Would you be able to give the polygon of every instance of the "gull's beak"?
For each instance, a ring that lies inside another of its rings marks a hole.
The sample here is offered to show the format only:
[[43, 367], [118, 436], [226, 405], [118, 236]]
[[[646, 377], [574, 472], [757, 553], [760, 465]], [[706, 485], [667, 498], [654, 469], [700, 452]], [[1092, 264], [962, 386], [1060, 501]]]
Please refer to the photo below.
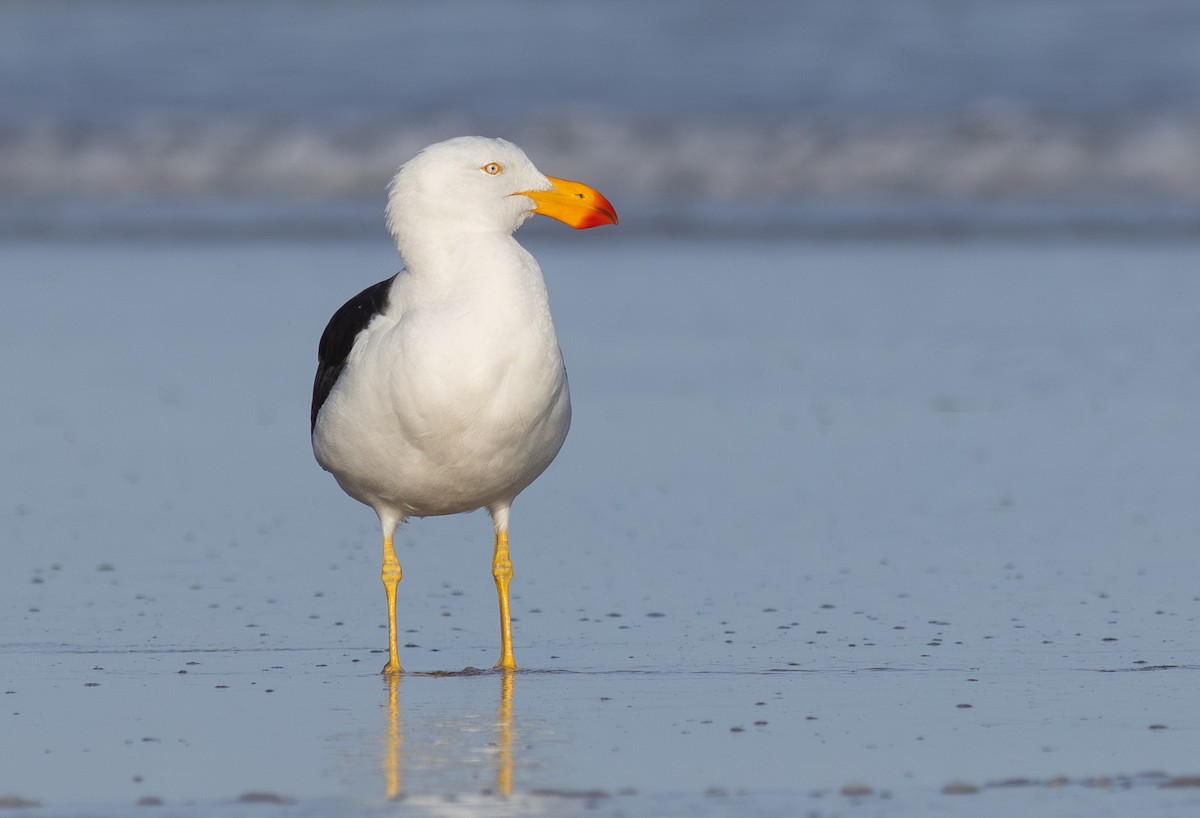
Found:
[[584, 229], [606, 224], [618, 224], [618, 218], [612, 205], [602, 194], [588, 186], [578, 182], [551, 177], [547, 177], [554, 187], [547, 191], [526, 191], [515, 194], [530, 197], [536, 204], [533, 212], [559, 220], [577, 229]]

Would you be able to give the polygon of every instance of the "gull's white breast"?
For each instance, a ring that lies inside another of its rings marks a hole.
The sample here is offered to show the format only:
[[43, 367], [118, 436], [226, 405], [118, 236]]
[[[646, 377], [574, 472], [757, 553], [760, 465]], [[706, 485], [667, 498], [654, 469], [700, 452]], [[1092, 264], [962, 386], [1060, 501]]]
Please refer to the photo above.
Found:
[[346, 493], [375, 508], [391, 508], [404, 517], [464, 512], [512, 499], [542, 473], [560, 450], [570, 425], [570, 401], [566, 374], [550, 315], [540, 271], [532, 258], [509, 239], [508, 253], [431, 281], [402, 273], [393, 285], [390, 310], [374, 318], [357, 338], [344, 369], [319, 414], [314, 431], [314, 450], [321, 465], [333, 473]]

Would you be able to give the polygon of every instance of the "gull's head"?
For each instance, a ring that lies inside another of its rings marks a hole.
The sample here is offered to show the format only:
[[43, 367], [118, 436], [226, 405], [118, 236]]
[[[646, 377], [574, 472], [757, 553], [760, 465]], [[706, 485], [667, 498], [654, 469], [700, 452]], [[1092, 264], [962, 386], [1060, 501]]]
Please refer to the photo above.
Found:
[[454, 232], [513, 232], [534, 213], [549, 216], [579, 229], [618, 222], [614, 208], [601, 194], [584, 184], [542, 175], [519, 147], [503, 140], [469, 135], [428, 146], [400, 168], [390, 185], [387, 212], [388, 227], [399, 243], [407, 235], [443, 230]]

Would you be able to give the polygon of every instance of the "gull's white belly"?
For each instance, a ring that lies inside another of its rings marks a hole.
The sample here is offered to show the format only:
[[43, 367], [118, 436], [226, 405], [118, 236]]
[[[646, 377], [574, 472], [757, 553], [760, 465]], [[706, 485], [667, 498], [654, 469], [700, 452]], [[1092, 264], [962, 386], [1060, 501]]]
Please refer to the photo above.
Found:
[[424, 325], [410, 316], [399, 326], [384, 319], [361, 337], [317, 418], [313, 439], [315, 456], [349, 495], [377, 509], [386, 508], [404, 517], [457, 513], [510, 501], [548, 467], [565, 441], [571, 414], [567, 379], [552, 327], [486, 337], [477, 326], [455, 326], [455, 322]]

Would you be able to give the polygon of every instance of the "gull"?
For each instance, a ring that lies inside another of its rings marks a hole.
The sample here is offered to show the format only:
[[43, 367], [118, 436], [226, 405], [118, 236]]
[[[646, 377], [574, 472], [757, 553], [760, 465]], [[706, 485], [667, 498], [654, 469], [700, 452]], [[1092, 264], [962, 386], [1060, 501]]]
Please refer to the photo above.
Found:
[[507, 535], [512, 501], [544, 471], [559, 452], [570, 426], [571, 410], [567, 376], [551, 316], [544, 280], [537, 262], [512, 235], [533, 213], [548, 216], [580, 229], [618, 222], [609, 200], [586, 184], [542, 175], [519, 147], [505, 140], [468, 135], [428, 146], [400, 168], [390, 185], [385, 219], [405, 266], [401, 272], [360, 292], [335, 312], [320, 339], [311, 413], [312, 446], [317, 461], [350, 496], [374, 509], [383, 534], [382, 578], [387, 598], [389, 659], [383, 673], [400, 674], [395, 597], [402, 573], [394, 548], [395, 531], [409, 518], [488, 510], [495, 530], [492, 569], [500, 607], [501, 653], [496, 669], [514, 671], [508, 586], [513, 575]]

